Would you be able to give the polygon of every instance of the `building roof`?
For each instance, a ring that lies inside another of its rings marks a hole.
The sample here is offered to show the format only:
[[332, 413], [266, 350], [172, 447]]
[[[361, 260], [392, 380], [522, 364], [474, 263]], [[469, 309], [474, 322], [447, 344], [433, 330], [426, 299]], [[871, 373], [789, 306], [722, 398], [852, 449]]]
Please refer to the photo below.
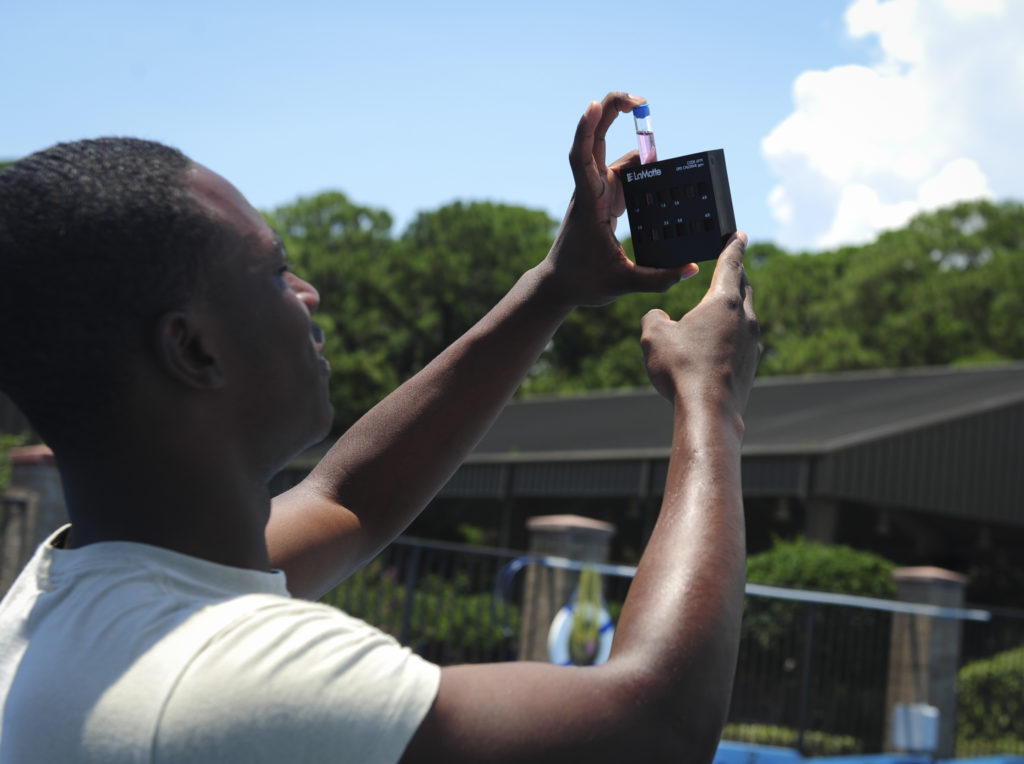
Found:
[[[744, 455], [825, 453], [1024, 402], [1024, 363], [997, 366], [956, 369], [928, 368], [760, 378], [755, 382], [745, 418]], [[671, 405], [651, 389], [539, 398], [510, 402], [472, 454], [471, 461], [564, 459], [571, 456], [578, 458], [613, 458], [667, 455], [672, 441]]]
[[[846, 501], [882, 507], [913, 510], [1024, 526], [1024, 469], [1024, 363], [986, 367], [908, 369], [759, 379], [753, 388], [745, 418], [743, 488], [746, 495]], [[650, 389], [530, 399], [510, 403], [442, 492], [442, 496], [506, 498], [520, 496], [647, 496], [659, 494], [664, 484], [672, 435], [672, 407]]]

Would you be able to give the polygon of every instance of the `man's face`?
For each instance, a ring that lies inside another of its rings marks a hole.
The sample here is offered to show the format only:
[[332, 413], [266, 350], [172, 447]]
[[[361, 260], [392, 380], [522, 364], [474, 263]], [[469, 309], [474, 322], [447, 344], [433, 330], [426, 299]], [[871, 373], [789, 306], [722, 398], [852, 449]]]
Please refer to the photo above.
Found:
[[274, 471], [303, 448], [326, 436], [333, 418], [327, 390], [329, 367], [322, 355], [322, 334], [310, 319], [320, 300], [315, 288], [287, 270], [286, 254], [280, 240], [259, 214], [228, 181], [197, 163], [191, 171], [190, 188], [201, 205], [233, 230], [238, 245], [220, 254], [209, 278], [202, 302], [211, 319], [214, 345], [219, 350], [231, 406], [237, 410], [237, 421], [247, 444], [256, 449], [255, 458], [283, 462], [267, 465]]

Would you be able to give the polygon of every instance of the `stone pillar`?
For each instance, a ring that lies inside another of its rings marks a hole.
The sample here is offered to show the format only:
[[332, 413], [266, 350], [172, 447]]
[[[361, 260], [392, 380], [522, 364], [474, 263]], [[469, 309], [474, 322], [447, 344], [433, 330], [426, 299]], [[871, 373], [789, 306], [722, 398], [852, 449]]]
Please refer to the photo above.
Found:
[[52, 450], [44, 445], [13, 448], [9, 452], [12, 465], [10, 485], [12, 489], [20, 489], [33, 492], [38, 498], [37, 509], [32, 522], [31, 546], [33, 550], [57, 529], [69, 521], [60, 477]]
[[[559, 609], [567, 603], [577, 584], [580, 573], [530, 564], [525, 571], [521, 616], [519, 660], [548, 661], [547, 636], [552, 621]], [[606, 563], [609, 559], [610, 541], [616, 529], [612, 524], [576, 515], [550, 515], [530, 518], [527, 523], [529, 535], [529, 551], [530, 555], [561, 557], [583, 562]]]
[[11, 448], [9, 455], [11, 466], [10, 485], [0, 497], [0, 595], [5, 593], [38, 546], [54, 530], [67, 522], [67, 515], [59, 476], [51, 449], [44, 446]]
[[[926, 704], [936, 707], [939, 712], [936, 758], [949, 758], [954, 755], [956, 718], [956, 689], [961, 647], [962, 622], [958, 619], [896, 613], [893, 617], [886, 713], [885, 748], [891, 748], [893, 709], [896, 704]], [[898, 599], [905, 602], [955, 608], [964, 607], [966, 577], [954, 572], [934, 567], [911, 567], [898, 569], [894, 573]]]
[[16, 488], [11, 488], [0, 495], [0, 598], [6, 593], [36, 549], [32, 542], [35, 535], [34, 520], [38, 513], [38, 495], [34, 492]]

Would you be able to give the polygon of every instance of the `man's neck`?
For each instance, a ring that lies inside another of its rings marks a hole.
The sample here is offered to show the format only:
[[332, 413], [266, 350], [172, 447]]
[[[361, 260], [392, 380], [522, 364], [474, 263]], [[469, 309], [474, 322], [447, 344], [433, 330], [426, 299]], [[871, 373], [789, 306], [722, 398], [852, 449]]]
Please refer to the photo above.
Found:
[[225, 565], [260, 570], [270, 569], [264, 533], [270, 509], [270, 498], [266, 488], [259, 479], [232, 471], [225, 464], [188, 463], [154, 460], [141, 461], [129, 455], [120, 460], [108, 453], [107, 469], [100, 468], [93, 459], [64, 462], [58, 457], [72, 528], [67, 544], [71, 549], [105, 541], [130, 541], [152, 545]]

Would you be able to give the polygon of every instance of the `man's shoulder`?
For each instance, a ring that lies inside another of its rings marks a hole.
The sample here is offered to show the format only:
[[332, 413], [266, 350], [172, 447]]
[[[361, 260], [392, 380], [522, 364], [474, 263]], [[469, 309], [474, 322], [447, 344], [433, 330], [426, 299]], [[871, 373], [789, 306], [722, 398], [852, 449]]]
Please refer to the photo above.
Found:
[[[253, 595], [249, 607], [218, 627], [181, 673], [163, 709], [154, 747], [174, 762], [210, 758], [233, 761], [314, 760], [330, 751], [346, 751], [353, 761], [396, 761], [435, 699], [441, 671], [377, 629], [330, 606], [313, 602]], [[239, 758], [221, 759], [230, 754]]]
[[[434, 700], [440, 671], [373, 627], [326, 604], [293, 599], [271, 587], [248, 587], [195, 576], [192, 567], [118, 563], [77, 566], [74, 576], [31, 570], [18, 611], [24, 637], [21, 651], [3, 664], [8, 676], [2, 688], [7, 707], [2, 731], [5, 742], [29, 751], [47, 750], [57, 757], [85, 743], [101, 753], [96, 760], [119, 761], [121, 752], [159, 750], [170, 760], [212, 759], [227, 761], [288, 759], [296, 745], [309, 751], [344, 748], [361, 752], [367, 761], [395, 761]], [[30, 725], [28, 719], [43, 717], [60, 707], [60, 724]], [[60, 730], [73, 731], [65, 741]]]

